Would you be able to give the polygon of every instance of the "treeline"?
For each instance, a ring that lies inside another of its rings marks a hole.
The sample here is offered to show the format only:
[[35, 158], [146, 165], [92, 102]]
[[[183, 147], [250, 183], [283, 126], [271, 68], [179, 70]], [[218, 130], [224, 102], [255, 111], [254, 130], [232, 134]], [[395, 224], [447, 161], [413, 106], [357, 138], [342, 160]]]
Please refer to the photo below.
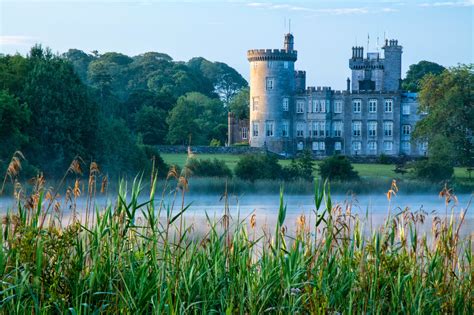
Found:
[[0, 55], [0, 170], [5, 170], [14, 152], [21, 151], [26, 159], [22, 164], [25, 173], [33, 174], [39, 169], [53, 176], [61, 174], [75, 157], [80, 156], [86, 164], [91, 161], [97, 161], [104, 172], [116, 175], [132, 173], [151, 167], [151, 159], [155, 154], [153, 144], [184, 144], [207, 145], [211, 142], [225, 144], [227, 128], [227, 111], [231, 108], [247, 107], [246, 98], [238, 97], [238, 93], [246, 93], [247, 82], [237, 71], [224, 63], [212, 62], [200, 57], [184, 62], [176, 62], [166, 54], [151, 52], [132, 57], [113, 52], [100, 54], [96, 51], [90, 54], [73, 48], [63, 55], [53, 54], [50, 49], [35, 45], [26, 56], [16, 55]]

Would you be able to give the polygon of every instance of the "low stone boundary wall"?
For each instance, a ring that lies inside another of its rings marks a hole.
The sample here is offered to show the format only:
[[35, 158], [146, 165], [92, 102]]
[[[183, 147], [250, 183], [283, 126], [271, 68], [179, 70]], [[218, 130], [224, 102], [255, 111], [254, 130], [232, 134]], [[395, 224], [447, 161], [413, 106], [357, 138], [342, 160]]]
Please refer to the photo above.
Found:
[[[250, 147], [246, 146], [230, 146], [226, 147], [224, 146], [219, 147], [201, 146], [191, 146], [191, 151], [195, 153], [210, 154], [235, 154], [258, 153], [265, 152], [265, 150], [261, 148]], [[161, 153], [187, 153], [188, 146], [180, 145], [159, 145], [155, 148]]]

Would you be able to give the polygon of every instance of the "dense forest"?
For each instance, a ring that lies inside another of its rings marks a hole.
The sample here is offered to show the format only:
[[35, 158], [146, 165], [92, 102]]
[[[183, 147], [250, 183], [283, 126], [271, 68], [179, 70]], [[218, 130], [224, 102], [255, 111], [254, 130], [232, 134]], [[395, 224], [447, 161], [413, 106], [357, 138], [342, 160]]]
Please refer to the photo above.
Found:
[[235, 70], [224, 63], [212, 62], [200, 57], [194, 58], [186, 62], [177, 62], [164, 53], [150, 52], [131, 57], [115, 52], [100, 54], [96, 51], [90, 54], [73, 48], [61, 55], [53, 54], [50, 49], [35, 45], [26, 56], [16, 55], [0, 55], [0, 169], [5, 169], [13, 153], [18, 150], [24, 155], [23, 173], [33, 175], [39, 169], [52, 176], [61, 174], [78, 155], [86, 162], [97, 161], [104, 172], [118, 175], [135, 172], [151, 166], [151, 159], [155, 154], [153, 144], [196, 144], [207, 145], [211, 142], [225, 144], [227, 129], [227, 111], [235, 107], [237, 114], [246, 112], [247, 98], [240, 95], [248, 93], [246, 80]]

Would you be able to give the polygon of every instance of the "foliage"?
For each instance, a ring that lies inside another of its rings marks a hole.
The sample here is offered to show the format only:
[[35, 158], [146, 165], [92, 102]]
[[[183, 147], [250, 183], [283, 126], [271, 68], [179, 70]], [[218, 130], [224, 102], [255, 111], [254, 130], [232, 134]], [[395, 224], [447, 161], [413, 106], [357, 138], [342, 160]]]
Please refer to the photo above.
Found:
[[5, 90], [0, 90], [0, 160], [6, 160], [12, 153], [21, 148], [28, 143], [28, 136], [26, 133], [26, 128], [29, 123], [31, 116], [31, 112], [27, 104], [20, 104], [17, 98], [14, 97]]
[[[387, 217], [382, 225], [371, 228], [371, 233], [365, 232], [366, 219], [353, 215], [350, 205], [342, 214], [340, 205], [332, 206], [331, 196], [325, 187], [314, 192], [314, 214], [298, 216], [295, 232], [290, 234], [285, 227], [293, 225], [286, 218], [287, 207], [281, 191], [279, 209], [275, 209], [276, 226], [273, 233], [260, 233], [260, 226], [267, 226], [258, 213], [246, 220], [231, 218], [226, 207], [221, 220], [207, 219], [202, 235], [191, 225], [186, 224], [184, 217], [190, 206], [174, 200], [169, 204], [154, 194], [160, 188], [152, 183], [149, 199], [142, 201], [142, 183], [137, 179], [127, 191], [125, 182], [120, 185], [116, 203], [107, 205], [99, 215], [87, 206], [77, 209], [75, 200], [80, 197], [80, 190], [75, 190], [70, 201], [50, 212], [50, 205], [65, 201], [56, 195], [52, 201], [44, 200], [46, 189], [43, 181], [37, 178], [35, 189], [28, 198], [18, 200], [19, 207], [13, 205], [0, 226], [0, 293], [2, 312], [9, 314], [42, 313], [105, 314], [163, 314], [178, 313], [261, 314], [266, 312], [292, 314], [350, 314], [354, 313], [387, 314], [397, 313], [426, 314], [440, 313], [472, 314], [472, 249], [470, 237], [464, 238], [460, 232], [464, 224], [464, 215], [432, 216], [432, 229], [423, 229], [423, 222], [429, 219], [424, 211], [412, 212], [407, 208], [396, 215]], [[96, 179], [91, 177], [83, 181], [88, 182], [85, 197], [94, 201]], [[442, 194], [447, 204], [456, 198], [448, 188]], [[74, 217], [69, 224], [62, 220], [68, 206]], [[178, 184], [176, 191], [184, 201], [185, 192]], [[224, 194], [226, 206], [230, 199]], [[74, 216], [79, 210], [82, 216]]]
[[359, 177], [358, 173], [354, 170], [352, 165], [348, 158], [344, 156], [339, 155], [335, 155], [327, 158], [322, 161], [319, 165], [319, 170], [320, 176], [324, 179], [343, 181], [357, 180]]
[[449, 162], [435, 161], [431, 159], [424, 159], [414, 163], [412, 167], [414, 175], [417, 179], [421, 179], [426, 180], [437, 183], [443, 182], [452, 179], [454, 172], [454, 168]]
[[419, 96], [420, 110], [428, 113], [416, 125], [413, 135], [417, 141], [428, 141], [428, 151], [430, 158], [439, 161], [444, 161], [456, 165], [474, 165], [474, 92], [474, 78], [473, 65], [460, 65], [460, 66], [448, 69], [438, 76], [428, 75], [423, 79]]
[[202, 177], [219, 177], [228, 178], [232, 177], [232, 172], [228, 166], [226, 165], [224, 161], [215, 158], [211, 160], [212, 159], [201, 159], [192, 157], [188, 161], [187, 166], [191, 171], [193, 176]]
[[213, 139], [221, 140], [221, 143], [225, 142], [227, 126], [226, 123], [226, 112], [220, 100], [216, 99], [212, 99], [200, 93], [193, 92], [179, 98], [176, 105], [171, 111], [167, 119], [169, 127], [169, 131], [166, 139], [172, 144], [187, 144], [190, 138], [193, 144], [198, 145], [207, 145]]
[[212, 147], [219, 147], [221, 146], [221, 142], [217, 139], [213, 139], [215, 138], [211, 139], [209, 146]]
[[237, 94], [232, 98], [229, 104], [229, 111], [235, 114], [236, 119], [249, 119], [249, 114], [250, 110], [249, 107], [249, 100], [250, 96], [249, 92], [249, 88], [244, 88]]
[[234, 69], [226, 64], [221, 62], [211, 62], [201, 57], [196, 57], [188, 61], [187, 66], [204, 75], [213, 84], [215, 91], [220, 97], [222, 101], [225, 105], [229, 105], [230, 102], [238, 92], [249, 85], [244, 78]]
[[282, 168], [278, 161], [277, 157], [272, 154], [249, 154], [241, 157], [237, 163], [234, 171], [236, 176], [242, 179], [247, 180], [254, 181], [258, 179], [280, 179], [282, 175]]
[[442, 73], [445, 69], [444, 67], [436, 63], [422, 60], [416, 64], [410, 65], [409, 69], [405, 78], [402, 83], [402, 89], [406, 91], [417, 92], [420, 90], [420, 84], [424, 77], [429, 74], [434, 75], [438, 75]]

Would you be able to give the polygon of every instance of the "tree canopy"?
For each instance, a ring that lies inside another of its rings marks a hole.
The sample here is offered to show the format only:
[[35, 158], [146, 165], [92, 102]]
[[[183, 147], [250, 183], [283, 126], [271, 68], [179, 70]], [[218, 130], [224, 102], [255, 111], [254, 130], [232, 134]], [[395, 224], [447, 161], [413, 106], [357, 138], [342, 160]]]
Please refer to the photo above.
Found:
[[429, 158], [448, 164], [473, 165], [474, 161], [474, 140], [473, 136], [474, 128], [474, 79], [473, 64], [469, 65], [462, 65], [448, 69], [439, 75], [428, 74], [421, 82], [421, 89], [419, 94], [420, 110], [428, 114], [418, 122], [414, 131], [414, 138], [419, 141], [428, 141]]
[[427, 74], [431, 74], [436, 75], [441, 74], [445, 69], [445, 67], [433, 62], [423, 60], [416, 64], [410, 65], [409, 69], [405, 78], [402, 83], [402, 89], [408, 91], [414, 92], [418, 92], [420, 88], [420, 84], [422, 80]]

